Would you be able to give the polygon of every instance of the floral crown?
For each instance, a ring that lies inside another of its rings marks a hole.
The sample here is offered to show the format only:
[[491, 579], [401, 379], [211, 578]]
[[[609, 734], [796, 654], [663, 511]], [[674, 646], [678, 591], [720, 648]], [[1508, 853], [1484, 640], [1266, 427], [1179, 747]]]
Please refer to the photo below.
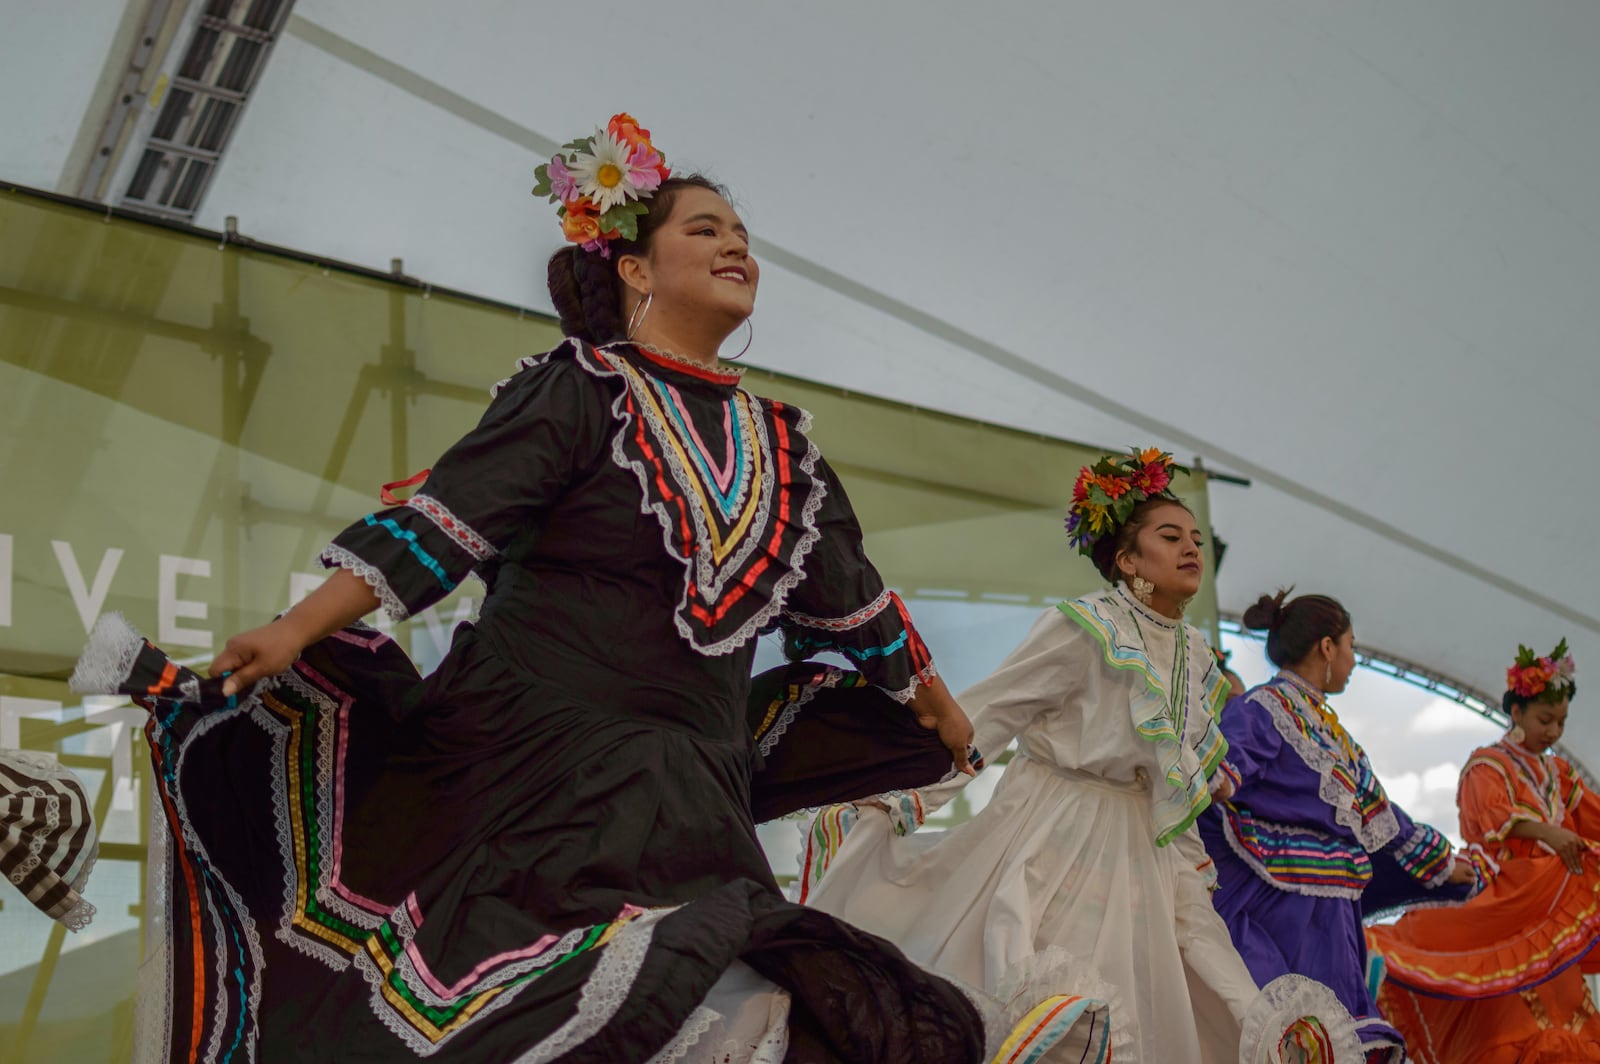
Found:
[[1573, 697], [1576, 691], [1575, 662], [1568, 649], [1567, 642], [1563, 639], [1549, 655], [1540, 657], [1528, 647], [1520, 645], [1515, 664], [1507, 669], [1507, 688], [1519, 698], [1535, 701], [1556, 702]]
[[652, 144], [649, 130], [642, 128], [630, 114], [620, 113], [612, 117], [605, 129], [596, 129], [594, 136], [564, 144], [560, 152], [535, 170], [536, 184], [532, 192], [556, 204], [566, 240], [610, 258], [610, 241], [638, 239], [638, 218], [649, 211], [645, 203], [671, 174], [661, 153]]
[[1152, 448], [1123, 455], [1107, 455], [1094, 464], [1081, 469], [1073, 489], [1073, 499], [1065, 524], [1070, 543], [1082, 554], [1092, 556], [1095, 544], [1107, 535], [1113, 534], [1125, 524], [1138, 504], [1154, 498], [1177, 499], [1169, 490], [1172, 472], [1187, 472], [1186, 468], [1175, 464], [1172, 454]]

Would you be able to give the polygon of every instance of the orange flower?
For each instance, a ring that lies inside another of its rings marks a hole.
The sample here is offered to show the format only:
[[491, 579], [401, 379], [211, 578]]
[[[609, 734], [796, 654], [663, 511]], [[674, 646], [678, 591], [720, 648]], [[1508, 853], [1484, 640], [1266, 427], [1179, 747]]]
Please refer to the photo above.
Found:
[[607, 130], [611, 135], [632, 149], [643, 147], [647, 149], [652, 148], [650, 131], [639, 126], [637, 120], [627, 113], [619, 113], [610, 119]]
[[1097, 483], [1106, 494], [1113, 500], [1117, 499], [1128, 492], [1132, 486], [1129, 480], [1121, 477], [1102, 475], [1097, 478]]
[[598, 213], [593, 204], [587, 197], [582, 197], [566, 204], [566, 211], [562, 219], [563, 233], [568, 241], [580, 244], [595, 240], [602, 236]]
[[1158, 448], [1149, 448], [1139, 452], [1138, 456], [1139, 464], [1147, 466], [1159, 462], [1164, 453]]

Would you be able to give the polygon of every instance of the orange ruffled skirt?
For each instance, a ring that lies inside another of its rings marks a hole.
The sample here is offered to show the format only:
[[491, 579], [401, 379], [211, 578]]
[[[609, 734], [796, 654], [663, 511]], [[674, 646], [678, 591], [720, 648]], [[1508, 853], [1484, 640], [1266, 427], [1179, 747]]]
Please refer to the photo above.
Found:
[[1384, 961], [1384, 982], [1377, 1002], [1388, 1020], [1405, 1036], [1410, 1057], [1421, 1064], [1562, 1064], [1600, 1061], [1600, 1021], [1583, 976], [1600, 970], [1600, 881], [1600, 866], [1590, 860], [1583, 875], [1573, 876], [1559, 858], [1513, 839], [1503, 864], [1481, 893], [1461, 906], [1413, 911], [1394, 924], [1367, 929], [1369, 948]]

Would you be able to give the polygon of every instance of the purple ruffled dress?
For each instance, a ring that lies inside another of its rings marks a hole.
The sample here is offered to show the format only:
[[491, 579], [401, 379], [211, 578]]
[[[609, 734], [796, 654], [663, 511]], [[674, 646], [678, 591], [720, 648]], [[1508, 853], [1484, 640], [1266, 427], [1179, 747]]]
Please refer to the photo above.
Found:
[[1473, 888], [1445, 884], [1452, 865], [1450, 842], [1432, 826], [1417, 823], [1387, 797], [1366, 756], [1325, 705], [1322, 694], [1285, 669], [1272, 681], [1230, 701], [1220, 723], [1230, 748], [1221, 770], [1234, 780], [1235, 796], [1208, 809], [1199, 822], [1202, 837], [1218, 869], [1219, 885], [1212, 899], [1253, 977], [1262, 985], [1291, 972], [1328, 985], [1354, 1016], [1370, 1061], [1397, 1064], [1404, 1059], [1404, 1039], [1378, 1012], [1371, 989], [1362, 920], [1420, 903], [1463, 900]]

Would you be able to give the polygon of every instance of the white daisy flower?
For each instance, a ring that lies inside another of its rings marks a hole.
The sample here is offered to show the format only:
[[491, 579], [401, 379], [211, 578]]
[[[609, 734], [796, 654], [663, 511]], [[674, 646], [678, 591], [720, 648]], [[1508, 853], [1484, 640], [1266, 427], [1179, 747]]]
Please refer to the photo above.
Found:
[[579, 152], [569, 167], [572, 178], [576, 181], [580, 193], [589, 197], [600, 213], [638, 197], [638, 191], [629, 179], [630, 167], [630, 148], [604, 131], [598, 130], [590, 143], [591, 153]]

